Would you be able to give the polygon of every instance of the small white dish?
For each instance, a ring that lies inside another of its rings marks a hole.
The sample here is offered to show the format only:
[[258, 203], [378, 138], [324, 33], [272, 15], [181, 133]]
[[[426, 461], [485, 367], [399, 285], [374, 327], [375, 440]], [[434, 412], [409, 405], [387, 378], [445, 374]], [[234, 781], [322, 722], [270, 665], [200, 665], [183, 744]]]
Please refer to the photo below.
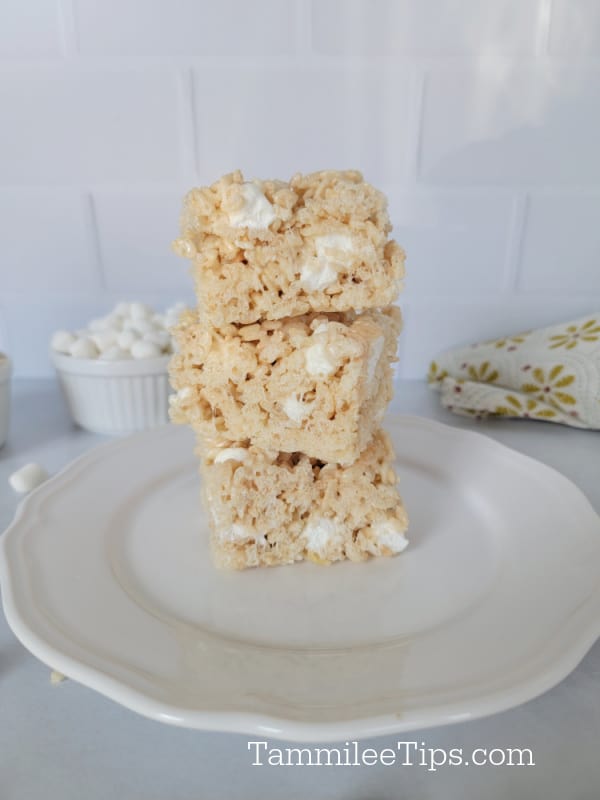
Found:
[[10, 416], [10, 391], [12, 366], [9, 358], [4, 354], [0, 352], [0, 448], [6, 441], [8, 435]]
[[56, 369], [60, 384], [73, 420], [81, 427], [93, 432], [113, 436], [127, 435], [168, 423], [168, 397], [170, 392], [168, 376], [169, 355], [153, 358], [110, 361], [99, 359], [81, 359], [51, 351], [51, 359]]
[[411, 516], [410, 547], [399, 557], [321, 567], [311, 563], [236, 573], [214, 570], [207, 553], [206, 521], [200, 509], [192, 434], [186, 429], [167, 427], [94, 449], [34, 492], [21, 506], [13, 524], [0, 540], [0, 578], [6, 618], [20, 641], [46, 664], [142, 714], [170, 724], [308, 741], [347, 740], [471, 719], [515, 706], [552, 687], [574, 668], [600, 634], [600, 520], [582, 493], [561, 474], [486, 437], [419, 418], [398, 416], [387, 423], [397, 449], [402, 492]]

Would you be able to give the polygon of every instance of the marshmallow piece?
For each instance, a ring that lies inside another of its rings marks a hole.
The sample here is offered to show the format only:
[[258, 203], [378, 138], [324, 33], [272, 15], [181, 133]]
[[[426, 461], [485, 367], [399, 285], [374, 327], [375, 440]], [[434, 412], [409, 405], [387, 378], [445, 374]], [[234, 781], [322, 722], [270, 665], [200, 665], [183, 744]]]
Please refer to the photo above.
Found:
[[12, 489], [16, 492], [22, 494], [28, 493], [48, 479], [49, 475], [43, 467], [36, 463], [28, 463], [10, 475], [9, 479], [9, 483]]
[[301, 423], [303, 419], [310, 415], [314, 401], [304, 402], [295, 394], [292, 394], [283, 401], [283, 409], [286, 415], [292, 420], [297, 423]]
[[133, 358], [138, 359], [160, 357], [162, 354], [161, 348], [153, 342], [142, 340], [135, 341], [131, 348], [131, 354]]
[[311, 375], [318, 376], [327, 376], [334, 372], [336, 368], [336, 364], [325, 341], [319, 340], [305, 350], [306, 371]]
[[121, 348], [116, 344], [110, 347], [109, 347], [102, 351], [99, 357], [102, 361], [103, 360], [113, 361], [131, 359], [131, 354], [129, 350]]
[[322, 262], [315, 258], [304, 263], [301, 269], [300, 282], [310, 291], [319, 291], [324, 289], [331, 285], [337, 278], [337, 271], [327, 262]]
[[69, 351], [70, 355], [74, 358], [87, 359], [94, 359], [98, 357], [99, 353], [98, 349], [94, 341], [91, 338], [83, 337], [76, 340], [71, 347]]
[[214, 458], [214, 463], [217, 464], [224, 463], [231, 460], [233, 461], [242, 462], [247, 458], [248, 452], [246, 448], [224, 448], [217, 452]]
[[[333, 234], [315, 237], [316, 258], [309, 259], [302, 267], [299, 281], [310, 291], [319, 291], [328, 287], [336, 280], [338, 272], [336, 267], [344, 264], [344, 254], [353, 252], [353, 242], [351, 237], [343, 234]], [[342, 259], [338, 258], [339, 254], [342, 254]]]
[[51, 348], [55, 351], [60, 353], [69, 354], [71, 347], [77, 339], [70, 331], [60, 330], [54, 333], [51, 340]]
[[100, 352], [102, 353], [116, 344], [118, 333], [113, 330], [104, 330], [93, 334], [90, 337]]
[[323, 555], [328, 545], [337, 535], [337, 526], [333, 520], [326, 518], [318, 518], [313, 520], [312, 519], [307, 522], [302, 534], [306, 541], [307, 550], [318, 555]]
[[388, 549], [394, 554], [402, 552], [409, 544], [408, 540], [395, 520], [391, 520], [382, 522], [375, 526], [374, 531], [378, 544]]
[[107, 319], [111, 326], [106, 330], [112, 330], [118, 332], [122, 330], [124, 321], [123, 317], [114, 313], [114, 311], [108, 315]]
[[154, 329], [143, 335], [143, 340], [151, 342], [155, 344], [163, 350], [166, 350], [170, 348], [171, 340], [170, 334], [165, 330], [158, 330]]
[[241, 185], [238, 190], [240, 197], [240, 207], [229, 213], [229, 221], [232, 226], [240, 228], [245, 227], [249, 229], [266, 229], [276, 218], [276, 214], [272, 205], [257, 184], [252, 182], [248, 182]]
[[130, 318], [134, 321], [147, 320], [152, 316], [153, 312], [148, 306], [140, 302], [132, 302], [130, 306]]
[[132, 320], [132, 329], [139, 333], [142, 337], [146, 334], [152, 332], [156, 330], [155, 324], [148, 318], [140, 318], [142, 319]]
[[319, 236], [315, 238], [315, 246], [318, 258], [323, 261], [334, 258], [337, 253], [351, 253], [354, 248], [353, 242], [350, 236], [343, 234], [331, 234]]
[[116, 340], [118, 347], [124, 350], [130, 350], [132, 346], [140, 337], [137, 331], [131, 329], [127, 329], [119, 333]]
[[123, 319], [122, 331], [135, 330], [137, 333], [137, 321], [136, 321], [128, 317]]
[[129, 317], [130, 315], [131, 303], [127, 302], [119, 302], [115, 307], [112, 313], [117, 316], [122, 317]]
[[250, 531], [245, 527], [238, 523], [233, 523], [230, 529], [220, 532], [220, 538], [227, 541], [240, 542], [251, 537]]

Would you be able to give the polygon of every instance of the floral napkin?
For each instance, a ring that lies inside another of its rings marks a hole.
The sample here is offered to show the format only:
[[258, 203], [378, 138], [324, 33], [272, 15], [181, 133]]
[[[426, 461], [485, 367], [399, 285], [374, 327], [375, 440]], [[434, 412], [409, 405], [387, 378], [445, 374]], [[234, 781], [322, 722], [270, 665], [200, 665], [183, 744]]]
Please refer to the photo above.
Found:
[[431, 363], [428, 378], [429, 385], [441, 392], [442, 405], [455, 413], [477, 417], [519, 417], [562, 423], [581, 428], [600, 429], [600, 311], [572, 322], [489, 341], [449, 351]]

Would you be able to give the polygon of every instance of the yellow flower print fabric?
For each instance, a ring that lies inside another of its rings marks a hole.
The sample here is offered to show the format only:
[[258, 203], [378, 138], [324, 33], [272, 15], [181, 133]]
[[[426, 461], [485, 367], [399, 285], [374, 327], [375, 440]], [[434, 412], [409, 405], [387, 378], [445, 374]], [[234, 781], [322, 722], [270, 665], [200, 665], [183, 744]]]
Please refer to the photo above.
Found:
[[455, 413], [479, 418], [500, 417], [515, 417], [557, 422], [581, 428], [600, 429], [600, 311], [572, 322], [484, 342], [444, 353], [431, 363], [428, 376], [429, 385], [440, 392], [442, 405]]

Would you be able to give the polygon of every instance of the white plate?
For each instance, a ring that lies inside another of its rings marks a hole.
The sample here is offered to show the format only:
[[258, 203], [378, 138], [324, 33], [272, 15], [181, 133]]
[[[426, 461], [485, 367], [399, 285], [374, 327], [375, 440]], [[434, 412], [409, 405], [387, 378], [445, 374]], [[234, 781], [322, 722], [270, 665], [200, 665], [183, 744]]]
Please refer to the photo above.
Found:
[[600, 520], [580, 491], [560, 474], [487, 438], [418, 418], [400, 417], [388, 423], [397, 449], [402, 491], [411, 516], [411, 546], [400, 557], [361, 564], [343, 563], [324, 568], [313, 564], [231, 573], [214, 570], [208, 557], [191, 437], [188, 430], [166, 427], [92, 450], [28, 498], [1, 542], [0, 574], [6, 616], [17, 637], [43, 662], [140, 713], [165, 722], [197, 728], [237, 731], [300, 740], [342, 740], [465, 720], [511, 707], [548, 689], [572, 671], [600, 633]]

